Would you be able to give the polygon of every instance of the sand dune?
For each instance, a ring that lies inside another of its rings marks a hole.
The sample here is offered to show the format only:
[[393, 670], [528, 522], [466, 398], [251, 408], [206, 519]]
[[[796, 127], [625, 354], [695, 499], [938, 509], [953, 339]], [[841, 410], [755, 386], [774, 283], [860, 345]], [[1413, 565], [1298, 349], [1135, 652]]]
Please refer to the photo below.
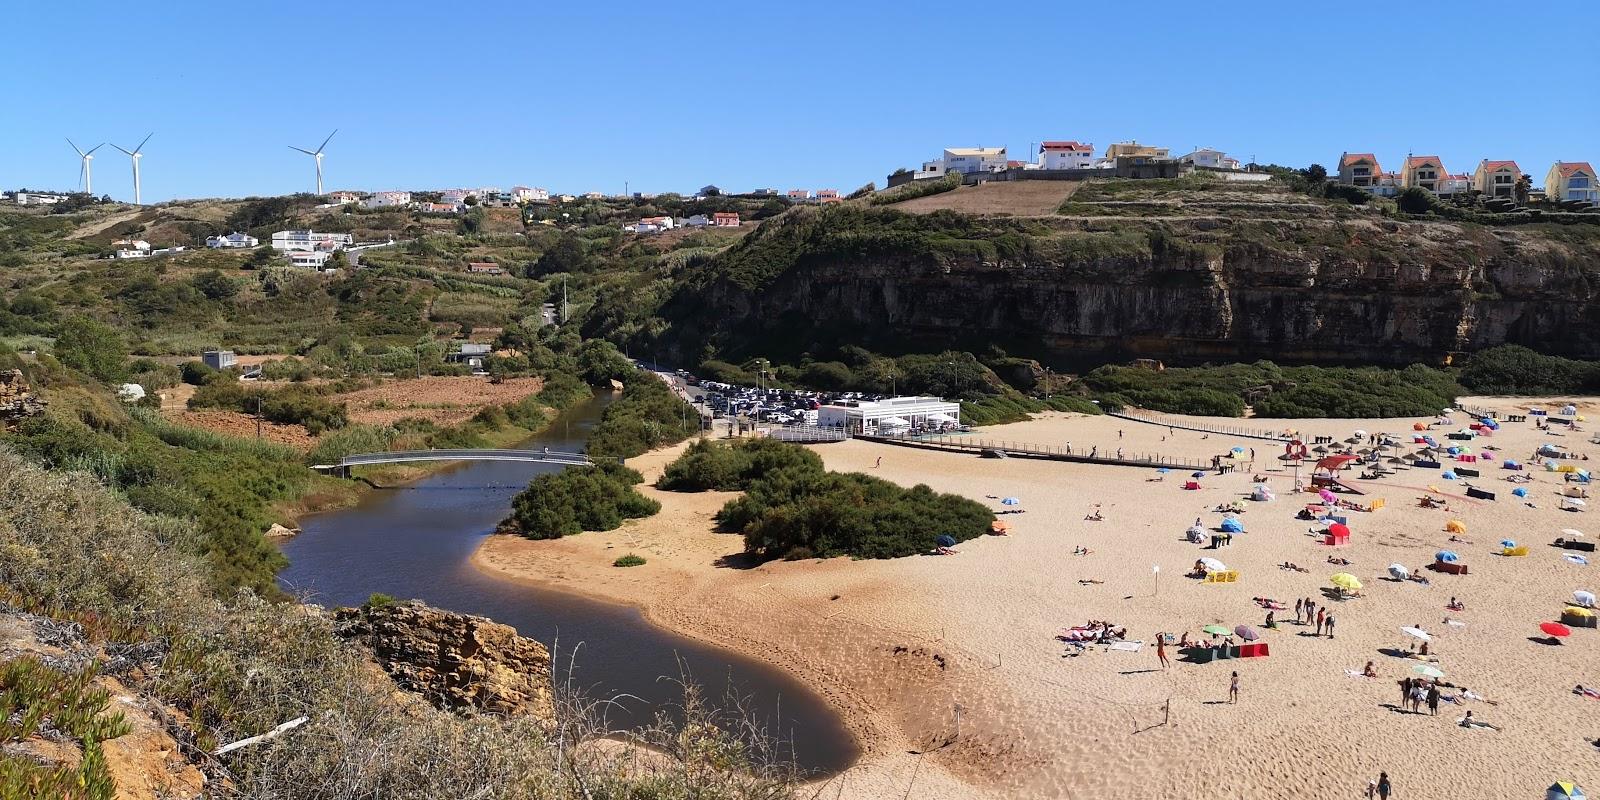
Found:
[[[825, 797], [989, 797], [1110, 797], [1131, 788], [1148, 797], [1356, 797], [1379, 770], [1388, 770], [1403, 797], [1535, 797], [1556, 778], [1600, 786], [1600, 757], [1589, 741], [1600, 735], [1600, 703], [1570, 694], [1574, 683], [1600, 684], [1599, 632], [1579, 629], [1560, 647], [1537, 642], [1537, 623], [1556, 617], [1573, 589], [1600, 587], [1600, 567], [1569, 564], [1549, 544], [1562, 528], [1585, 529], [1589, 514], [1556, 510], [1557, 476], [1535, 471], [1526, 507], [1493, 461], [1475, 484], [1500, 493], [1495, 502], [1460, 499], [1461, 485], [1417, 469], [1356, 486], [1389, 504], [1375, 513], [1351, 513], [1352, 543], [1336, 550], [1319, 544], [1292, 515], [1310, 495], [1294, 497], [1290, 472], [1266, 472], [1280, 499], [1250, 504], [1234, 546], [1204, 552], [1181, 536], [1197, 516], [1211, 527], [1222, 518], [1209, 509], [1249, 491], [1250, 472], [1206, 477], [1201, 491], [1183, 491], [1177, 474], [1154, 484], [1152, 470], [1010, 459], [999, 461], [856, 442], [817, 446], [829, 466], [979, 498], [1018, 495], [1026, 512], [1008, 517], [1013, 535], [968, 542], [952, 557], [777, 563], [747, 569], [716, 566], [741, 548], [737, 537], [712, 532], [710, 517], [728, 495], [651, 494], [664, 502], [663, 514], [617, 530], [544, 543], [492, 538], [478, 555], [484, 569], [640, 605], [656, 623], [766, 659], [806, 678], [843, 712], [867, 750], [860, 766], [833, 781]], [[1152, 649], [1131, 653], [1092, 648], [1074, 657], [1054, 637], [1059, 629], [1091, 619], [1114, 620], [1148, 643], [1158, 631], [1197, 633], [1206, 624], [1261, 626], [1257, 595], [1287, 602], [1279, 630], [1262, 632], [1273, 651], [1269, 658], [1195, 664], [1177, 662], [1163, 672]], [[1255, 447], [1262, 471], [1282, 445], [1098, 417], [1052, 415], [984, 432], [1011, 440], [1208, 458], [1233, 446]], [[1398, 628], [1411, 624], [1436, 633], [1433, 649], [1449, 679], [1499, 703], [1445, 704], [1437, 717], [1399, 713], [1397, 680], [1415, 663], [1383, 652], [1407, 645]], [[1349, 571], [1365, 582], [1364, 597], [1328, 604], [1338, 620], [1336, 638], [1316, 637], [1292, 620], [1296, 597], [1315, 597], [1335, 571]], [[1473, 445], [1523, 460], [1543, 440], [1592, 451], [1585, 432], [1555, 438], [1528, 425], [1514, 424]], [[1391, 561], [1419, 568], [1445, 545], [1460, 553], [1471, 574], [1433, 576], [1429, 586], [1381, 579]], [[1347, 436], [1356, 429], [1410, 434], [1408, 420], [1285, 421], [1307, 435]], [[1207, 585], [1182, 576], [1200, 555], [1215, 556], [1242, 573], [1238, 584]], [[1452, 511], [1418, 508], [1415, 498], [1431, 484], [1452, 493]], [[649, 556], [647, 568], [615, 571], [608, 562], [626, 549]], [[1468, 708], [1503, 731], [1468, 730], [1452, 724]], [[1527, 558], [1492, 555], [1507, 536], [1531, 547]], [[1449, 518], [1466, 522], [1470, 543], [1447, 543]], [[634, 460], [649, 475], [674, 455], [668, 451]], [[1241, 673], [1242, 700], [1225, 704], [1229, 672]], [[1379, 679], [1348, 677], [1371, 659]], [[1285, 560], [1310, 568], [1309, 575], [1276, 567]], [[1461, 613], [1444, 608], [1452, 595], [1467, 604]], [[1326, 564], [1330, 553], [1351, 560], [1350, 567]], [[1083, 519], [1098, 502], [1106, 521]], [[1511, 412], [1514, 401], [1497, 399], [1488, 405]]]

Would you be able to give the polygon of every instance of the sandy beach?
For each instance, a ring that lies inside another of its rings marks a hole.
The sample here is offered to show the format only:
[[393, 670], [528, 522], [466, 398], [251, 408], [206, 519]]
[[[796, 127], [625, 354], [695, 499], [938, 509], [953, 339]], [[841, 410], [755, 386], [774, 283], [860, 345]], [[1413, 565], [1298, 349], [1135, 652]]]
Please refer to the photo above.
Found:
[[[1179, 430], [1109, 417], [1049, 414], [1032, 421], [985, 429], [979, 437], [1205, 459], [1237, 447], [1256, 450], [1255, 468], [1201, 478], [1198, 492], [1181, 489], [1187, 473], [1173, 472], [1157, 483], [1152, 469], [1012, 459], [998, 460], [855, 441], [815, 446], [829, 467], [961, 494], [1001, 508], [999, 497], [1020, 498], [1009, 534], [962, 543], [956, 556], [749, 564], [738, 536], [714, 532], [712, 517], [731, 493], [679, 494], [643, 489], [664, 504], [662, 514], [614, 530], [543, 542], [492, 536], [474, 558], [489, 573], [639, 606], [654, 624], [765, 660], [801, 676], [839, 710], [865, 750], [860, 764], [828, 782], [820, 796], [849, 798], [1106, 797], [1133, 791], [1144, 797], [1362, 797], [1368, 780], [1387, 770], [1400, 798], [1537, 797], [1555, 779], [1600, 784], [1600, 701], [1572, 694], [1574, 684], [1600, 684], [1599, 631], [1577, 628], [1559, 647], [1548, 643], [1537, 624], [1558, 618], [1574, 590], [1600, 588], [1599, 566], [1569, 564], [1550, 543], [1567, 527], [1589, 532], [1589, 514], [1558, 510], [1561, 476], [1532, 466], [1528, 498], [1513, 498], [1500, 459], [1523, 460], [1544, 441], [1600, 457], [1586, 430], [1558, 436], [1515, 422], [1469, 446], [1494, 455], [1473, 485], [1497, 493], [1495, 501], [1467, 499], [1463, 481], [1445, 481], [1438, 470], [1404, 470], [1372, 482], [1346, 477], [1361, 504], [1383, 497], [1382, 510], [1349, 513], [1350, 545], [1326, 547], [1294, 513], [1316, 496], [1293, 493], [1293, 472], [1279, 467], [1282, 443]], [[1190, 636], [1213, 624], [1254, 626], [1271, 649], [1270, 657], [1188, 664], [1170, 647], [1171, 669], [1161, 669], [1152, 643], [1157, 631]], [[1487, 699], [1442, 704], [1437, 716], [1402, 712], [1397, 681], [1413, 673], [1402, 625], [1432, 632], [1431, 650], [1447, 679]], [[1253, 472], [1267, 476], [1277, 500], [1246, 503], [1245, 532], [1217, 551], [1185, 541], [1184, 530], [1198, 518], [1211, 529], [1224, 517], [1211, 509], [1248, 494]], [[1190, 420], [1197, 424], [1244, 425], [1345, 439], [1358, 429], [1409, 437], [1417, 420]], [[1091, 619], [1113, 621], [1146, 645], [1135, 653], [1092, 646], [1076, 656], [1055, 635]], [[1389, 563], [1422, 568], [1440, 548], [1455, 550], [1471, 572], [1457, 577], [1425, 571], [1431, 585], [1385, 580]], [[1295, 600], [1312, 597], [1338, 619], [1335, 639], [1294, 622]], [[1201, 556], [1218, 558], [1240, 574], [1237, 583], [1208, 584], [1184, 576]], [[1335, 602], [1322, 594], [1334, 572], [1351, 572], [1365, 584], [1360, 597]], [[652, 481], [682, 446], [630, 460]], [[1506, 398], [1463, 398], [1463, 404], [1517, 413], [1530, 403]], [[1257, 596], [1284, 602], [1276, 630], [1267, 630]], [[1418, 507], [1429, 486], [1437, 486], [1452, 510]], [[627, 551], [647, 557], [644, 567], [618, 570], [610, 562]], [[1529, 546], [1526, 558], [1497, 555], [1504, 537]], [[1457, 726], [1467, 710], [1500, 731]], [[1227, 703], [1230, 671], [1240, 673], [1240, 701]], [[1465, 542], [1449, 542], [1448, 520], [1466, 524]], [[1431, 432], [1438, 440], [1470, 421], [1457, 413], [1454, 424]], [[1581, 412], [1594, 419], [1600, 404], [1578, 397]], [[1351, 677], [1371, 660], [1379, 678]], [[1305, 573], [1278, 567], [1286, 560], [1310, 569]], [[1085, 520], [1098, 503], [1104, 521]]]

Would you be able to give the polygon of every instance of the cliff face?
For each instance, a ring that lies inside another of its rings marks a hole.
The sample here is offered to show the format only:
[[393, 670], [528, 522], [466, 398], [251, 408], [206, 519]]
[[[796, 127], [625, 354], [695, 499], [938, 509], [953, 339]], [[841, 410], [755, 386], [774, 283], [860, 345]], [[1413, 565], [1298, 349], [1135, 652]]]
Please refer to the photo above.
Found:
[[[1172, 361], [1280, 359], [1294, 361], [1394, 364], [1443, 362], [1449, 354], [1511, 343], [1575, 357], [1600, 359], [1600, 235], [1532, 226], [1502, 230], [1369, 220], [1240, 222], [1208, 217], [1202, 220], [1119, 220], [1114, 224], [1032, 223], [1023, 246], [1005, 253], [1005, 239], [1017, 231], [968, 226], [954, 248], [942, 237], [935, 248], [840, 248], [823, 228], [785, 237], [775, 230], [742, 245], [746, 249], [776, 245], [796, 251], [790, 260], [752, 280], [734, 269], [716, 267], [669, 305], [668, 317], [686, 333], [679, 341], [709, 340], [735, 353], [741, 341], [789, 341], [808, 346], [849, 341], [889, 348], [978, 350], [992, 342], [1016, 354], [1058, 360], [1151, 357]], [[1115, 247], [1098, 245], [1115, 229]]]
[[335, 615], [338, 634], [370, 646], [378, 662], [400, 688], [423, 695], [438, 707], [454, 710], [474, 710], [508, 716], [526, 714], [548, 720], [554, 715], [548, 650], [539, 642], [519, 636], [514, 628], [485, 618], [436, 609], [414, 601], [383, 606], [339, 609]]

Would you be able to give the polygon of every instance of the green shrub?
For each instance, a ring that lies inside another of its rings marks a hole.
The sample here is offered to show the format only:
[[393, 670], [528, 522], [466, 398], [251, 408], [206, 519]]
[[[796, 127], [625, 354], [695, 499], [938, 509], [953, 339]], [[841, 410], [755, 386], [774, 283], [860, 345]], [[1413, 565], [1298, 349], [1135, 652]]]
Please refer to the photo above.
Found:
[[132, 729], [121, 713], [106, 713], [111, 695], [103, 688], [91, 688], [96, 671], [92, 666], [73, 674], [62, 673], [29, 655], [0, 664], [0, 745], [9, 748], [46, 733], [53, 738], [66, 737], [83, 750], [78, 765], [49, 768], [8, 754], [0, 770], [0, 798], [80, 798], [84, 800], [112, 800], [118, 795], [100, 743], [126, 734]]
[[726, 444], [705, 440], [696, 441], [681, 455], [666, 467], [655, 486], [671, 491], [694, 492], [713, 490], [720, 491], [735, 491], [748, 489], [752, 482], [773, 471], [791, 468], [823, 472], [823, 461], [817, 454], [802, 446], [764, 438], [750, 438]]
[[936, 179], [926, 179], [902, 185], [893, 189], [874, 194], [868, 202], [872, 205], [886, 205], [925, 196], [951, 191], [960, 187], [964, 176], [959, 173], [950, 173], [943, 177]]
[[551, 539], [587, 531], [605, 531], [620, 527], [624, 520], [649, 516], [659, 511], [661, 504], [642, 495], [634, 487], [643, 479], [639, 473], [613, 462], [602, 462], [592, 467], [575, 467], [538, 476], [514, 500], [511, 514], [499, 525], [502, 531], [534, 539]]
[[955, 495], [936, 493], [923, 484], [909, 489], [858, 473], [827, 473], [805, 466], [789, 466], [768, 472], [752, 482], [744, 495], [727, 503], [716, 517], [724, 528], [744, 534], [745, 551], [764, 559], [848, 556], [863, 558], [892, 558], [931, 551], [942, 534], [961, 542], [985, 534], [994, 516], [984, 505]]
[[265, 419], [276, 423], [303, 425], [312, 436], [328, 430], [342, 428], [349, 423], [344, 403], [333, 403], [316, 388], [293, 386], [272, 390], [257, 386], [248, 386], [235, 380], [219, 377], [198, 388], [188, 402], [190, 408], [218, 408], [252, 414], [258, 413]]
[[1590, 393], [1600, 389], [1600, 364], [1541, 354], [1519, 345], [1505, 345], [1473, 354], [1462, 367], [1459, 380], [1464, 387], [1480, 394], [1549, 395]]
[[1256, 416], [1288, 418], [1325, 417], [1354, 418], [1428, 415], [1452, 404], [1460, 388], [1447, 372], [1418, 365], [1399, 370], [1372, 368], [1279, 367], [1268, 360], [1247, 364], [1154, 370], [1135, 367], [1103, 366], [1085, 375], [1082, 382], [1107, 410], [1134, 406], [1162, 412], [1209, 416], [1243, 416], [1247, 396], [1252, 400]]
[[600, 421], [591, 432], [586, 450], [593, 455], [628, 459], [654, 448], [679, 442], [698, 430], [699, 422], [698, 412], [677, 396], [662, 380], [645, 370], [635, 370], [620, 397], [605, 410]]
[[646, 559], [635, 554], [629, 553], [614, 560], [613, 566], [618, 567], [631, 567], [645, 565]]
[[376, 592], [370, 594], [364, 605], [365, 608], [380, 608], [390, 606], [398, 602], [396, 598], [390, 595], [383, 593]]

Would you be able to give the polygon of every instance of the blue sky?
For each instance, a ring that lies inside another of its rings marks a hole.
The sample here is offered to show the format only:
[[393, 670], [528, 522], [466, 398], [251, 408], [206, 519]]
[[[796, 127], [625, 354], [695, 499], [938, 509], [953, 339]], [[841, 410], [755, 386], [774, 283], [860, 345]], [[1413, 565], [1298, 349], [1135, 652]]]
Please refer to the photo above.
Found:
[[[1480, 158], [1513, 158], [1540, 183], [1551, 161], [1600, 159], [1600, 2], [1246, 2], [1109, 4], [938, 2], [642, 3], [440, 2], [94, 2], [20, 3], [7, 10], [8, 66], [0, 76], [0, 94], [13, 112], [0, 128], [0, 187], [71, 187], [79, 165], [64, 136], [86, 147], [105, 140], [130, 148], [152, 130], [143, 165], [143, 198], [278, 194], [312, 189], [313, 163], [285, 145], [312, 148], [337, 126], [325, 163], [327, 190], [534, 184], [556, 191], [684, 191], [701, 186], [852, 189], [933, 156], [944, 146], [1006, 145], [1017, 159], [1038, 139], [1078, 139], [1104, 145], [1131, 138], [1184, 151], [1199, 145], [1284, 164], [1335, 163], [1343, 150], [1373, 152], [1391, 169], [1409, 152], [1440, 155], [1451, 171], [1470, 171]], [[132, 197], [128, 159], [108, 146], [96, 155], [95, 192]]]

